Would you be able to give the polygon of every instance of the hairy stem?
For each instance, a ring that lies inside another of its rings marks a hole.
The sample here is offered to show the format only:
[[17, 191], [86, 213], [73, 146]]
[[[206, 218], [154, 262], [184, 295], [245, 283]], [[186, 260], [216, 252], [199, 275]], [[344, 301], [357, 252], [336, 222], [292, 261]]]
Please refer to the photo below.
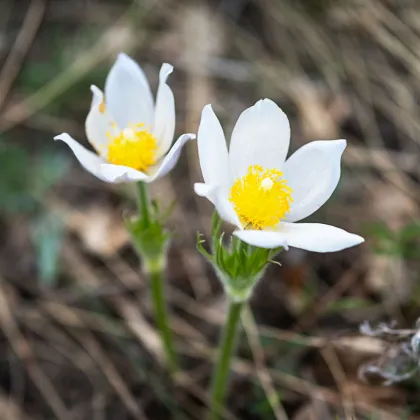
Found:
[[231, 359], [235, 348], [241, 311], [243, 306], [243, 302], [239, 302], [229, 301], [228, 317], [221, 336], [218, 359], [215, 368], [212, 379], [211, 392], [211, 420], [216, 420], [220, 418], [224, 404], [230, 371], [229, 371]]

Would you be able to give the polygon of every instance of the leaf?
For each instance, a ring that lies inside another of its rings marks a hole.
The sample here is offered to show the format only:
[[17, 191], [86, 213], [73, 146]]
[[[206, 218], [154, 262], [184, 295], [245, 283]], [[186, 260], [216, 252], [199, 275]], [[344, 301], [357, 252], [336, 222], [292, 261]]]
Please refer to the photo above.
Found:
[[401, 241], [406, 242], [411, 241], [416, 239], [420, 239], [420, 221], [416, 221], [414, 222], [409, 223], [402, 228], [400, 232], [400, 237]]
[[35, 200], [28, 194], [29, 188], [30, 171], [29, 158], [28, 154], [22, 148], [12, 145], [0, 141], [0, 166], [1, 170], [0, 185], [0, 200], [1, 206], [0, 211], [7, 212], [30, 212], [36, 205]]
[[56, 184], [69, 170], [69, 160], [63, 156], [47, 152], [38, 157], [34, 166], [33, 171], [34, 176], [31, 179], [31, 189], [35, 194], [39, 196], [45, 193], [50, 188]]
[[328, 312], [336, 312], [344, 310], [358, 309], [362, 308], [366, 308], [371, 306], [371, 302], [365, 299], [353, 297], [344, 297], [335, 302], [331, 302], [328, 306], [326, 310]]
[[49, 286], [53, 286], [56, 282], [58, 270], [59, 257], [64, 233], [64, 225], [60, 218], [52, 214], [44, 214], [35, 221], [31, 230], [31, 235], [35, 248], [39, 273], [41, 279], [43, 283]]
[[50, 153], [45, 153], [35, 158], [35, 163], [30, 158], [29, 154], [21, 147], [0, 141], [0, 166], [2, 173], [0, 180], [0, 201], [2, 205], [0, 210], [7, 212], [18, 212], [28, 214], [32, 213], [39, 208], [39, 198], [61, 178], [67, 171], [69, 167], [67, 159]]
[[366, 236], [367, 235], [376, 239], [388, 240], [392, 239], [391, 240], [395, 239], [395, 233], [391, 231], [387, 225], [383, 222], [374, 222], [365, 227]]

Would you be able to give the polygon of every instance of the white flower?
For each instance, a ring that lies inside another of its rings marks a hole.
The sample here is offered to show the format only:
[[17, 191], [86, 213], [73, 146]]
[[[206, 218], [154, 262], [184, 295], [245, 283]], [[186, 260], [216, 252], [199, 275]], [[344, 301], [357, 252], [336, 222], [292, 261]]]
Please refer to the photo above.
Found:
[[316, 223], [294, 223], [309, 216], [321, 207], [329, 198], [337, 186], [340, 176], [340, 158], [346, 146], [346, 140], [324, 141], [315, 141], [303, 146], [285, 161], [289, 147], [290, 129], [288, 118], [274, 102], [264, 98], [242, 113], [233, 130], [229, 152], [221, 125], [209, 104], [204, 108], [198, 133], [198, 149], [201, 168], [205, 183], [195, 183], [195, 192], [211, 201], [222, 218], [238, 227], [234, 234], [248, 244], [263, 248], [288, 247], [295, 247], [317, 252], [327, 252], [338, 251], [362, 243], [363, 238], [332, 226]]
[[83, 167], [101, 180], [111, 183], [135, 182], [139, 181], [150, 182], [167, 174], [176, 164], [183, 146], [188, 140], [196, 138], [194, 134], [183, 134], [171, 148], [175, 126], [175, 107], [173, 94], [166, 82], [167, 78], [173, 71], [173, 67], [165, 62], [160, 70], [158, 91], [155, 106], [147, 79], [138, 64], [122, 52], [109, 72], [105, 86], [105, 96], [97, 86], [91, 86], [93, 97], [90, 111], [86, 120], [86, 135], [97, 154], [86, 149], [65, 132], [54, 139], [64, 141], [71, 149]]

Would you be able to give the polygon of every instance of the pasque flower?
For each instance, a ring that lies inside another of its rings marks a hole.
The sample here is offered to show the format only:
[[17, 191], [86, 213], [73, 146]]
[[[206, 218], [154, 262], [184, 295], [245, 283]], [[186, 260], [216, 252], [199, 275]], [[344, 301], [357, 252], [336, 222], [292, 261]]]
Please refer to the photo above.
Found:
[[321, 207], [331, 196], [339, 181], [341, 156], [346, 146], [346, 140], [324, 141], [314, 141], [303, 146], [286, 160], [290, 139], [290, 126], [287, 116], [272, 100], [264, 99], [244, 111], [240, 116], [233, 130], [229, 151], [221, 125], [209, 104], [204, 108], [198, 133], [198, 149], [201, 168], [205, 183], [195, 183], [195, 191], [198, 195], [206, 197], [215, 205], [217, 211], [224, 220], [238, 226], [234, 234], [243, 241], [251, 245], [264, 248], [295, 247], [317, 252], [327, 252], [338, 251], [362, 243], [364, 238], [333, 226], [317, 223], [295, 223], [309, 216]]
[[103, 181], [112, 183], [135, 182], [139, 181], [151, 182], [169, 172], [177, 162], [182, 148], [186, 141], [196, 137], [192, 134], [183, 134], [171, 148], [175, 127], [175, 111], [174, 96], [166, 81], [174, 67], [166, 63], [162, 65], [159, 77], [159, 84], [155, 106], [149, 85], [144, 73], [137, 63], [121, 52], [109, 73], [105, 85], [105, 94], [95, 86], [91, 87], [93, 98], [90, 111], [87, 117], [85, 126], [87, 138], [97, 153], [91, 152], [66, 133], [56, 136], [55, 139], [64, 141], [71, 149], [84, 168]]

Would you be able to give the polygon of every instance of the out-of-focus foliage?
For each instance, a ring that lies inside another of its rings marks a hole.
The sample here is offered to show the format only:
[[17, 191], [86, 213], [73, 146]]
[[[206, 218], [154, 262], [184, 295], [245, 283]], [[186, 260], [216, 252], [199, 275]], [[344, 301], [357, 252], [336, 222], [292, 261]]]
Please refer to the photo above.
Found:
[[[71, 41], [65, 48], [61, 48], [61, 43], [63, 38], [69, 39], [69, 30], [64, 28], [60, 25], [57, 26], [51, 25], [48, 30], [48, 34], [43, 41], [46, 45], [51, 54], [48, 60], [38, 60], [30, 61], [27, 65], [23, 67], [16, 84], [20, 91], [29, 94], [38, 91], [59, 75], [66, 71], [78, 56], [80, 51], [85, 49], [97, 39], [102, 30], [97, 26], [91, 25], [83, 30], [77, 32], [71, 36]], [[90, 86], [93, 84], [101, 86], [105, 78], [108, 71], [108, 67], [104, 65], [93, 68], [86, 76], [80, 79], [77, 83], [73, 84], [71, 89], [60, 95], [53, 101], [49, 105], [45, 110], [51, 115], [62, 115], [67, 116], [71, 113], [77, 113], [81, 112], [80, 101], [88, 103], [90, 96]]]
[[28, 156], [23, 149], [15, 146], [7, 145], [2, 141], [0, 144], [0, 166], [2, 174], [0, 178], [0, 202], [1, 204], [0, 211], [12, 213], [24, 209], [28, 210], [33, 209], [35, 205], [33, 197], [29, 194], [31, 181], [28, 175]]
[[33, 227], [31, 231], [31, 236], [35, 247], [40, 276], [43, 282], [51, 285], [56, 278], [58, 267], [59, 257], [64, 231], [63, 224], [57, 215], [49, 213], [44, 213], [33, 221]]
[[59, 252], [63, 231], [63, 226], [60, 218], [51, 211], [46, 201], [46, 197], [49, 190], [65, 175], [69, 168], [67, 159], [59, 155], [48, 152], [42, 152], [33, 157], [21, 147], [7, 143], [3, 139], [0, 143], [0, 166], [1, 170], [0, 185], [0, 213], [6, 216], [19, 215], [29, 219], [32, 228], [30, 232], [33, 243], [36, 250], [40, 277], [44, 282], [52, 283], [56, 276]]
[[33, 214], [43, 208], [42, 199], [49, 189], [61, 179], [68, 169], [68, 160], [62, 156], [48, 152], [40, 153], [32, 159], [29, 155], [23, 148], [0, 141], [0, 166], [2, 173], [0, 180], [0, 213], [12, 213]]
[[385, 223], [379, 222], [371, 225], [368, 230], [369, 236], [373, 239], [375, 251], [379, 254], [398, 256], [402, 258], [413, 259], [420, 258], [420, 221], [414, 221], [408, 223], [399, 230], [395, 231], [391, 230]]

